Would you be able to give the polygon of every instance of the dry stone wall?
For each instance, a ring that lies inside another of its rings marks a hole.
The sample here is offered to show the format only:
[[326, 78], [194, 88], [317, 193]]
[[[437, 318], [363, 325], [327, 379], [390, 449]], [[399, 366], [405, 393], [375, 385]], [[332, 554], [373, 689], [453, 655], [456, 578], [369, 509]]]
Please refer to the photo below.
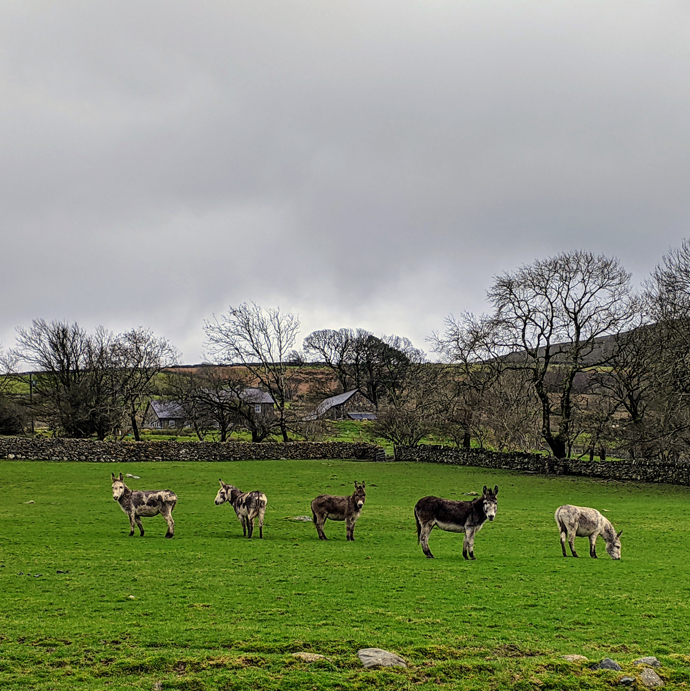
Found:
[[650, 461], [603, 461], [561, 460], [536, 454], [522, 453], [501, 453], [472, 449], [468, 450], [437, 446], [422, 446], [418, 447], [395, 447], [395, 460], [470, 466], [547, 474], [583, 476], [596, 478], [683, 485], [690, 485], [690, 462], [669, 463]]
[[339, 442], [291, 442], [287, 443], [271, 442], [258, 443], [228, 442], [183, 442], [165, 441], [147, 442], [107, 441], [10, 437], [0, 438], [0, 459], [72, 461], [116, 463], [158, 461], [224, 461], [302, 459], [327, 459], [385, 461], [385, 451], [374, 444]]

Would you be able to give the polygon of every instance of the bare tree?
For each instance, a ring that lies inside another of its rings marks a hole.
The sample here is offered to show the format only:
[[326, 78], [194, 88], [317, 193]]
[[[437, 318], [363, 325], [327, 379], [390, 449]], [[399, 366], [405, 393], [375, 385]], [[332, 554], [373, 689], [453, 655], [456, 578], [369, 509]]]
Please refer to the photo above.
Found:
[[178, 352], [166, 339], [154, 336], [151, 331], [140, 327], [121, 334], [116, 338], [113, 351], [114, 360], [113, 364], [117, 370], [118, 395], [125, 409], [135, 440], [140, 441], [140, 436], [138, 420], [142, 410], [142, 403], [157, 392], [156, 379], [163, 369], [177, 364], [179, 357]]
[[423, 438], [437, 430], [444, 406], [442, 370], [432, 363], [419, 362], [405, 368], [404, 373], [399, 373], [394, 395], [389, 396], [384, 410], [378, 414], [374, 429], [376, 435], [402, 446], [417, 446]]
[[380, 338], [362, 329], [344, 329], [337, 330], [324, 330], [313, 332], [304, 341], [304, 351], [325, 363], [333, 372], [343, 392], [356, 389], [372, 403], [377, 410], [386, 396], [394, 397], [397, 388], [405, 385], [407, 368], [424, 359], [424, 353], [414, 347], [408, 339], [397, 336], [384, 336]]
[[0, 343], [0, 434], [14, 435], [23, 433], [27, 422], [27, 416], [25, 407], [21, 405], [19, 396], [12, 393], [16, 388], [16, 359], [4, 351]]
[[273, 398], [277, 409], [278, 425], [284, 442], [288, 442], [289, 402], [291, 393], [288, 357], [294, 346], [300, 325], [298, 316], [283, 312], [278, 308], [263, 309], [254, 303], [244, 303], [236, 307], [230, 307], [228, 313], [205, 324], [206, 344], [209, 353], [217, 364], [242, 364]]
[[684, 240], [681, 246], [668, 251], [645, 284], [645, 303], [649, 324], [638, 331], [635, 342], [645, 357], [643, 372], [645, 386], [642, 402], [645, 407], [643, 420], [638, 421], [637, 431], [641, 431], [636, 440], [640, 453], [670, 459], [687, 456], [687, 449], [690, 444], [690, 322], [690, 241]]
[[[494, 309], [492, 314], [478, 318], [468, 315], [460, 323], [450, 316], [445, 334], [436, 338], [436, 346], [452, 360], [470, 361], [477, 365], [489, 363], [497, 372], [507, 369], [525, 370], [540, 404], [541, 436], [555, 457], [566, 457], [574, 426], [574, 406], [573, 385], [576, 375], [589, 367], [601, 366], [610, 360], [611, 354], [602, 345], [603, 337], [619, 333], [630, 326], [636, 307], [631, 294], [630, 275], [620, 267], [617, 260], [581, 251], [576, 251], [539, 261], [498, 277], [488, 293], [488, 298]], [[562, 375], [558, 392], [549, 392], [546, 375], [558, 364]], [[552, 420], [558, 418], [557, 429], [553, 429]]]
[[127, 419], [131, 422], [137, 440], [139, 437], [136, 417], [143, 397], [151, 394], [154, 379], [162, 367], [175, 361], [175, 350], [163, 339], [156, 338], [146, 329], [136, 329], [118, 336], [100, 326], [90, 335], [77, 324], [39, 319], [33, 321], [30, 329], [19, 328], [16, 348], [11, 352], [16, 359], [28, 364], [35, 371], [31, 377], [31, 406], [36, 416], [47, 421], [52, 428], [69, 437], [87, 437], [95, 434], [100, 440], [122, 427]]

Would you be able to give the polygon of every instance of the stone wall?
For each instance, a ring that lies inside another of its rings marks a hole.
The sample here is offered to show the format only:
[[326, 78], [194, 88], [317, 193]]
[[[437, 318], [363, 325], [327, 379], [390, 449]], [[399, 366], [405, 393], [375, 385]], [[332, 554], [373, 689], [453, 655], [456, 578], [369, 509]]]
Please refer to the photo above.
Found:
[[596, 478], [682, 485], [690, 485], [690, 463], [667, 463], [652, 461], [603, 461], [561, 460], [536, 454], [522, 453], [501, 453], [472, 449], [468, 450], [436, 446], [422, 446], [418, 447], [395, 447], [395, 460], [470, 466], [547, 474], [583, 476]]
[[157, 441], [153, 442], [101, 441], [90, 440], [5, 437], [0, 439], [0, 459], [101, 462], [113, 463], [159, 461], [223, 461], [305, 459], [327, 459], [385, 461], [385, 451], [374, 444], [339, 442], [266, 442], [257, 444], [238, 442], [191, 442]]

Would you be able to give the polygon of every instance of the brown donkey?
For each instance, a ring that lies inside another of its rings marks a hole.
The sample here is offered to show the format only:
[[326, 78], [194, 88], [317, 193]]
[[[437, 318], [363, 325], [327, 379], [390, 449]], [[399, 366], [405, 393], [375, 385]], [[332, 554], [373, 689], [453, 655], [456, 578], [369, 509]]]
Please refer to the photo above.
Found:
[[360, 483], [354, 481], [355, 490], [353, 494], [348, 497], [327, 495], [318, 495], [311, 503], [311, 507], [315, 526], [320, 540], [328, 540], [323, 530], [326, 519], [346, 522], [347, 541], [354, 541], [354, 532], [355, 524], [359, 517], [366, 498], [364, 482]]
[[172, 517], [172, 512], [175, 507], [177, 500], [176, 494], [170, 490], [134, 491], [127, 487], [121, 472], [118, 477], [111, 473], [112, 483], [113, 499], [118, 502], [123, 511], [129, 516], [131, 529], [129, 534], [133, 537], [136, 523], [140, 531], [140, 536], [144, 536], [144, 529], [140, 517], [150, 517], [161, 514], [169, 526], [165, 537], [171, 539], [174, 535], [174, 521]]

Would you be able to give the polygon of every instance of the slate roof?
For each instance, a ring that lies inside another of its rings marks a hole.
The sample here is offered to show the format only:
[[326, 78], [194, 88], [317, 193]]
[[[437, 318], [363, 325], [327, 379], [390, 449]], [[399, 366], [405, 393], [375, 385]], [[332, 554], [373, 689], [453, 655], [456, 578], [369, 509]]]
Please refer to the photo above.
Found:
[[256, 404], [274, 404], [275, 402], [270, 394], [259, 389], [250, 387], [245, 389], [240, 395], [241, 398], [249, 403]]
[[318, 418], [322, 417], [327, 411], [336, 406], [341, 405], [348, 401], [353, 396], [359, 391], [355, 389], [335, 396], [330, 397], [322, 401], [316, 409], [315, 414]]
[[183, 407], [179, 402], [173, 401], [161, 401], [151, 400], [150, 405], [159, 420], [177, 420], [186, 418], [186, 414]]

